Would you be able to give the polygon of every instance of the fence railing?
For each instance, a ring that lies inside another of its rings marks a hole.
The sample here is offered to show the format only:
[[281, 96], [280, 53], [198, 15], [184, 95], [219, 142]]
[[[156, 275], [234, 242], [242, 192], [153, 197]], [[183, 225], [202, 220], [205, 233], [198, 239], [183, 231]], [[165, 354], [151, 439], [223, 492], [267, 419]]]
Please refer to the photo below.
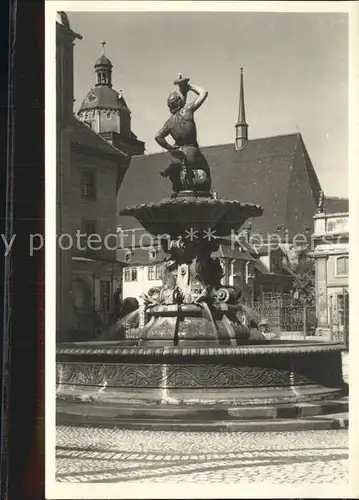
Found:
[[266, 319], [271, 331], [278, 334], [282, 337], [291, 338], [314, 336], [318, 325], [318, 314], [319, 309], [324, 310], [327, 318], [326, 322], [328, 333], [328, 340], [341, 342], [348, 347], [349, 343], [349, 304], [348, 293], [344, 288], [342, 292], [336, 292], [335, 296], [331, 297], [322, 297], [319, 302], [308, 305], [302, 303], [288, 295], [265, 295], [258, 299], [246, 301], [246, 305], [250, 307], [255, 313], [258, 319]]
[[[304, 339], [308, 336], [316, 336], [318, 304], [304, 305], [288, 296], [273, 296], [252, 300], [247, 300], [244, 304], [256, 315], [254, 319], [258, 322], [262, 319], [266, 319], [270, 330], [282, 338], [291, 339]], [[105, 312], [98, 309], [90, 310], [75, 309], [73, 327], [79, 339], [88, 339], [93, 338], [117, 320], [113, 312]], [[347, 301], [344, 300], [344, 306], [339, 308], [337, 303], [325, 298], [321, 304], [327, 311], [329, 335], [328, 340], [337, 341], [349, 346], [349, 311]]]
[[245, 303], [255, 312], [257, 321], [264, 319], [268, 322], [269, 329], [274, 333], [290, 336], [297, 336], [300, 334], [303, 336], [315, 334], [316, 324], [316, 310], [315, 305], [305, 306], [287, 298], [281, 301], [279, 297], [249, 301]]

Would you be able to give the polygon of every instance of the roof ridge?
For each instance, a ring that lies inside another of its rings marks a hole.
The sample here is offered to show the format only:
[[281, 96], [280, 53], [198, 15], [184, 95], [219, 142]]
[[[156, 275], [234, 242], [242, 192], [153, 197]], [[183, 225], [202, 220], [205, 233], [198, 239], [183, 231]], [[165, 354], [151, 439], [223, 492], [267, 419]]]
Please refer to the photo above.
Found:
[[289, 133], [277, 134], [273, 136], [268, 136], [255, 138], [253, 139], [249, 139], [249, 141], [257, 140], [272, 139], [281, 137], [296, 136], [301, 136], [301, 133], [299, 132], [293, 132]]
[[[246, 146], [249, 142], [252, 142], [262, 140], [267, 140], [285, 137], [296, 136], [300, 136], [302, 135], [298, 132], [292, 132], [294, 133], [278, 134], [273, 136], [269, 136], [252, 138], [248, 139], [249, 140], [246, 142]], [[232, 146], [232, 144], [234, 148], [234, 143], [231, 142], [227, 143], [223, 143], [208, 145], [209, 146], [200, 145], [200, 148], [207, 148], [225, 146]]]
[[[297, 132], [292, 132], [294, 133], [280, 134], [279, 134], [272, 136], [261, 137], [249, 139], [246, 143], [246, 145], [250, 142], [252, 142], [262, 140], [267, 140], [279, 138], [284, 137], [296, 136], [300, 136], [301, 138], [301, 133]], [[234, 142], [229, 142], [227, 143], [222, 143], [206, 145], [201, 145], [200, 143], [200, 149], [206, 149], [219, 147], [228, 146], [234, 147]], [[161, 151], [150, 153], [143, 155], [138, 155], [141, 156], [153, 156], [163, 154], [167, 152], [167, 151], [163, 150], [165, 151]]]

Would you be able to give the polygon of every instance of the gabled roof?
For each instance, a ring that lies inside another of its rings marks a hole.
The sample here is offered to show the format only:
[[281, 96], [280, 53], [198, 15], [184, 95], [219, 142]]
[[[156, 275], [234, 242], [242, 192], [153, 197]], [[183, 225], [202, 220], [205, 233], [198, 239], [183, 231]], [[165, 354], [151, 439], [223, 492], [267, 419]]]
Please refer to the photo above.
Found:
[[[292, 234], [303, 231], [304, 224], [313, 225], [313, 216], [316, 210], [320, 189], [320, 185], [301, 136], [297, 133], [266, 138], [249, 140], [241, 150], [237, 151], [234, 144], [226, 144], [201, 148], [210, 166], [212, 179], [212, 190], [218, 192], [218, 198], [223, 198], [259, 204], [265, 209], [263, 215], [252, 220], [252, 231], [266, 235], [276, 231], [278, 226], [282, 225]], [[168, 152], [134, 157], [124, 179], [119, 192], [120, 210], [128, 205], [158, 201], [169, 196], [171, 189], [170, 182], [160, 176], [160, 172], [168, 163], [170, 158]], [[139, 223], [134, 218], [122, 216], [119, 222], [126, 228], [139, 227]]]
[[331, 214], [338, 213], [345, 213], [349, 212], [349, 202], [348, 198], [334, 197], [325, 197], [324, 202], [324, 212]]
[[107, 154], [117, 158], [127, 158], [126, 154], [110, 144], [88, 126], [74, 116], [70, 118], [71, 134], [71, 142], [73, 147], [84, 148], [89, 150], [93, 153]]

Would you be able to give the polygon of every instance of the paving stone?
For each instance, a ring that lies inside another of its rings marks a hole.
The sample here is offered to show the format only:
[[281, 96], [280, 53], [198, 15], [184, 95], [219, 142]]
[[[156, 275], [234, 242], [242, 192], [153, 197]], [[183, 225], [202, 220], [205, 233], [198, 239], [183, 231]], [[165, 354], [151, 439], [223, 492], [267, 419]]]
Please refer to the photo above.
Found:
[[134, 431], [114, 429], [102, 429], [86, 427], [57, 427], [57, 480], [61, 482], [113, 482], [134, 481], [142, 483], [162, 482], [253, 483], [270, 482], [275, 484], [296, 483], [336, 483], [345, 485], [348, 480], [348, 439], [346, 430], [287, 432], [278, 433], [264, 432], [243, 432], [237, 433], [227, 432], [180, 432]]

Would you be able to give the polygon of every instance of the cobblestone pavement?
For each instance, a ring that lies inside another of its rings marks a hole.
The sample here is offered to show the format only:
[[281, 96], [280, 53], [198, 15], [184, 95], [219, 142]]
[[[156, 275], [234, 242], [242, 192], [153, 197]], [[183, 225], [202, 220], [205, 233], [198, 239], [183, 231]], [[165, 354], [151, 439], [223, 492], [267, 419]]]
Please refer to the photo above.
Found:
[[187, 432], [133, 431], [84, 427], [67, 427], [59, 426], [57, 430], [57, 449], [56, 454], [57, 482], [78, 483], [100, 482], [113, 483], [127, 481], [145, 483], [181, 482], [204, 483], [289, 483], [327, 483], [346, 484], [348, 472], [348, 435], [346, 430], [286, 432], [277, 433], [263, 432], [259, 433], [251, 432], [232, 433], [220, 432]]

